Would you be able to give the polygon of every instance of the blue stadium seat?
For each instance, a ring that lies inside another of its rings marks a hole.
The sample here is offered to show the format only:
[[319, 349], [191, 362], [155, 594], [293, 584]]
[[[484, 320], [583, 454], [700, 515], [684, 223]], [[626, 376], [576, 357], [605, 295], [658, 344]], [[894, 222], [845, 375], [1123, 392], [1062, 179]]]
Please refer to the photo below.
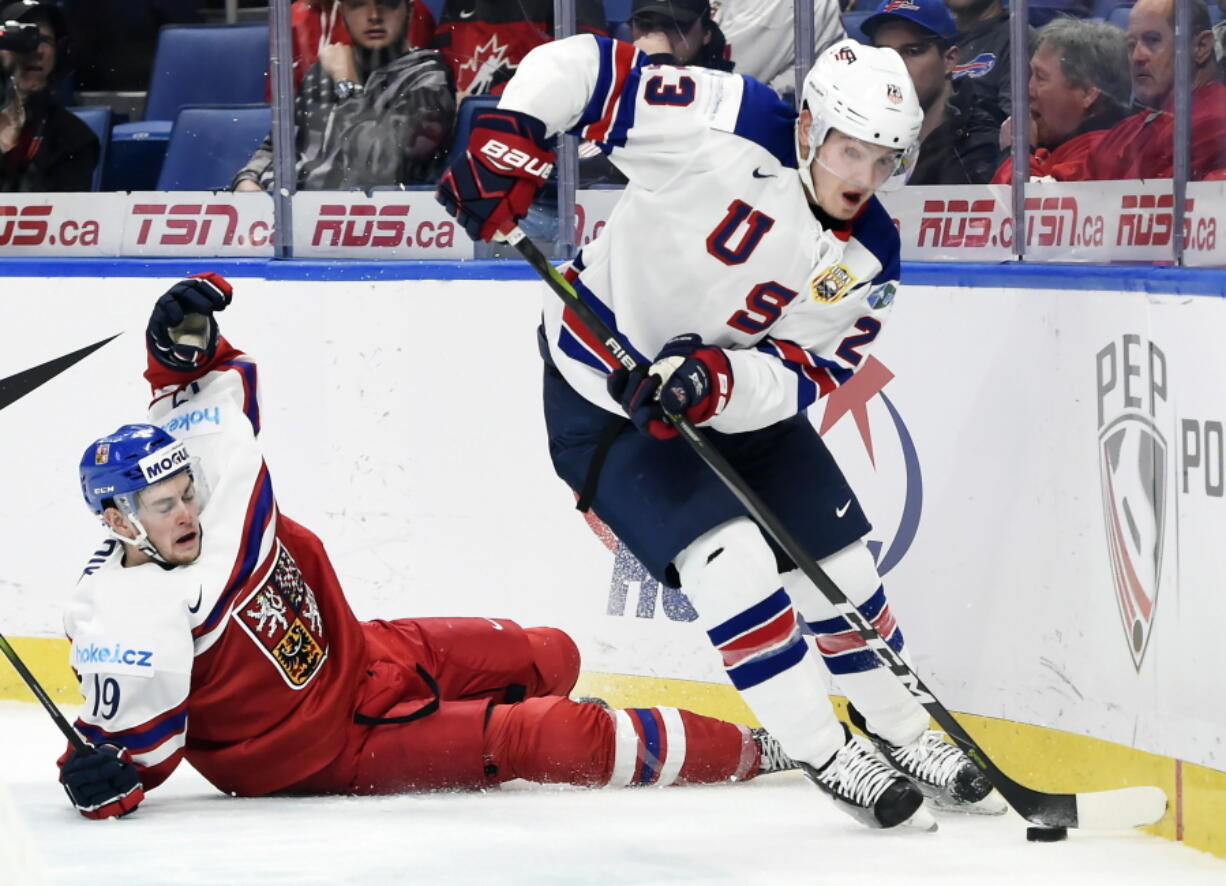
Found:
[[848, 11], [842, 14], [843, 25], [849, 37], [865, 44], [871, 44], [871, 40], [861, 30], [862, 23], [877, 11], [875, 7], [869, 9]]
[[441, 17], [442, 11], [445, 5], [445, 0], [418, 0], [418, 2], [423, 2], [425, 6], [431, 14], [436, 24], [438, 23]]
[[1127, 29], [1129, 15], [1133, 4], [1127, 4], [1125, 5], [1118, 5], [1111, 10], [1105, 20], [1110, 24], [1112, 24], [1124, 30]]
[[1116, 6], [1121, 5], [1121, 0], [1094, 0], [1093, 12], [1093, 16], [1105, 21]]
[[110, 108], [104, 104], [83, 104], [68, 109], [79, 117], [82, 123], [89, 127], [98, 138], [98, 164], [93, 169], [93, 180], [88, 190], [95, 191], [102, 190], [102, 170], [107, 168], [107, 149], [110, 145]]
[[631, 10], [633, 5], [632, 0], [603, 0], [603, 4], [606, 18], [612, 29], [616, 24], [628, 22], [631, 16]]
[[173, 121], [179, 108], [191, 104], [249, 104], [265, 102], [265, 78], [269, 65], [268, 28], [266, 24], [170, 26], [161, 29], [151, 73], [149, 92], [144, 115], [146, 121]]
[[108, 166], [105, 186], [115, 190], [148, 190], [156, 186], [174, 120], [180, 108], [188, 105], [229, 104], [256, 104], [265, 102], [265, 81], [269, 63], [267, 24], [242, 24], [238, 25], [196, 25], [168, 26], [161, 29], [150, 77], [150, 85], [143, 121], [116, 125], [112, 131], [111, 159]]
[[93, 174], [91, 191], [99, 191], [101, 186], [102, 174], [106, 164], [111, 129], [112, 109], [105, 105], [93, 105], [89, 106], [75, 106], [66, 108], [88, 125], [98, 138], [100, 146], [99, 160]]
[[156, 190], [222, 190], [228, 188], [235, 174], [248, 160], [271, 130], [272, 115], [270, 106], [262, 104], [191, 106], [181, 108], [175, 120], [156, 186]]
[[457, 111], [457, 117], [452, 139], [452, 150], [463, 150], [467, 145], [472, 127], [473, 116], [480, 110], [496, 107], [498, 100], [498, 96], [490, 95], [472, 95], [464, 98], [461, 102]]

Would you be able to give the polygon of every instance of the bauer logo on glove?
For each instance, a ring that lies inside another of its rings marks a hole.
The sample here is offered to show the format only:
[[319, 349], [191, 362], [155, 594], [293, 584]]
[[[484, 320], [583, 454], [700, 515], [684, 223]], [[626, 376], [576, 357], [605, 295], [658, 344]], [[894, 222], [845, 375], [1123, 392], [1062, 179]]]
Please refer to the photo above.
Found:
[[539, 157], [535, 157], [521, 150], [511, 148], [499, 140], [490, 140], [480, 146], [480, 153], [490, 159], [494, 166], [509, 172], [520, 170], [543, 181], [547, 179], [553, 169], [553, 164]]

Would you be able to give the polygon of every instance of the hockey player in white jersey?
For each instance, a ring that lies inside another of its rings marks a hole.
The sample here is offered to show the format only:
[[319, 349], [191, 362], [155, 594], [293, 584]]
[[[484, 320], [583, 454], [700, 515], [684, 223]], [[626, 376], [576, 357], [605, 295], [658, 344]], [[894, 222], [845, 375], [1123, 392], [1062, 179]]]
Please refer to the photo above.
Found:
[[[926, 712], [800, 571], [768, 540], [728, 490], [676, 435], [665, 414], [683, 414], [698, 425], [893, 648], [903, 652], [903, 640], [864, 538], [870, 527], [857, 500], [804, 410], [854, 375], [889, 315], [899, 273], [899, 237], [874, 191], [904, 182], [923, 118], [912, 84], [898, 54], [845, 40], [824, 51], [806, 78], [799, 118], [769, 88], [747, 77], [659, 63], [626, 44], [583, 35], [541, 46], [524, 59], [496, 108], [477, 116], [469, 143], [440, 181], [439, 198], [475, 238], [489, 240], [510, 230], [550, 172], [552, 136], [567, 131], [599, 143], [630, 181], [602, 234], [582, 249], [565, 273], [581, 298], [619, 334], [643, 369], [628, 375], [558, 299], [547, 295], [540, 337], [545, 366], [544, 403], [551, 455], [557, 472], [657, 578], [687, 593], [732, 682], [759, 719], [836, 803], [871, 828], [932, 824], [923, 797], [951, 807], [1004, 809], [979, 769], [929, 724]], [[852, 720], [873, 742], [853, 734], [835, 718], [827, 696], [827, 670], [852, 702]]]

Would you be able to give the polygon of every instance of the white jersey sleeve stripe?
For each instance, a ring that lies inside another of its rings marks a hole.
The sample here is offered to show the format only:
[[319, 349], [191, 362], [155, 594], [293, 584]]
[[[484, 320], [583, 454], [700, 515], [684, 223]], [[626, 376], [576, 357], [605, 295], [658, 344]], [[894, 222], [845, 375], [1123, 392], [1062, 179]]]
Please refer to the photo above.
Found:
[[[632, 72], [637, 70], [635, 62], [639, 52], [632, 45], [602, 37], [595, 37], [599, 54], [599, 67], [595, 89], [575, 128], [580, 136], [596, 142], [604, 142], [612, 127]], [[633, 94], [630, 101], [625, 103], [633, 116]], [[632, 84], [637, 88], [637, 76]]]
[[638, 735], [626, 711], [618, 709], [611, 709], [606, 712], [613, 719], [615, 741], [613, 770], [606, 787], [625, 787], [630, 784], [637, 768], [639, 744]]
[[662, 765], [657, 783], [662, 786], [672, 785], [676, 780], [686, 759], [687, 745], [685, 726], [678, 710], [674, 708], [660, 707], [658, 711], [664, 724], [667, 737], [667, 755]]

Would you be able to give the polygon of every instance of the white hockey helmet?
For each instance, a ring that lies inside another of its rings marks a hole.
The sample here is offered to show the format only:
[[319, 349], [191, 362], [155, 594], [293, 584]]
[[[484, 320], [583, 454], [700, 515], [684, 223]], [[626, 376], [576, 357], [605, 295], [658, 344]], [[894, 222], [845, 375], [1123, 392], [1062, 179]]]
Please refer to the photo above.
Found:
[[816, 201], [816, 190], [810, 169], [814, 156], [832, 128], [862, 141], [900, 150], [898, 164], [881, 186], [880, 190], [890, 190], [906, 183], [918, 151], [918, 139], [924, 117], [913, 83], [902, 59], [893, 49], [868, 46], [846, 38], [824, 50], [806, 76], [803, 85], [801, 107], [810, 109], [812, 120], [808, 132], [809, 152], [802, 151], [797, 127], [797, 154], [801, 179], [812, 200]]

